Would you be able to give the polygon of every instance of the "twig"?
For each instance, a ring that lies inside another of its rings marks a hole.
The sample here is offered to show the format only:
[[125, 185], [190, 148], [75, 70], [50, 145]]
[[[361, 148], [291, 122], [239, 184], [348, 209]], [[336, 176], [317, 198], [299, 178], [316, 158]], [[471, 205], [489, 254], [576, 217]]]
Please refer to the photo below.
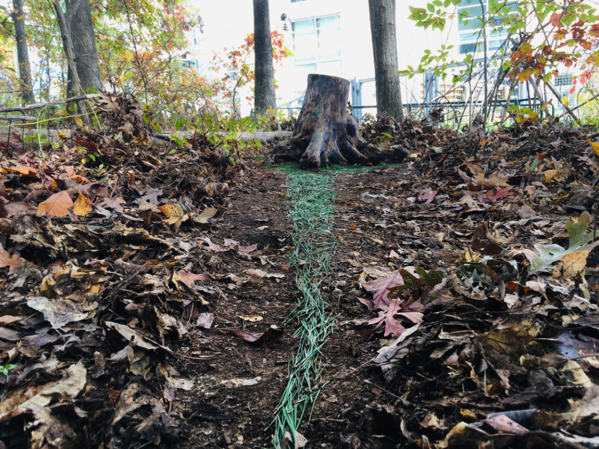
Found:
[[66, 103], [76, 101], [100, 97], [100, 94], [86, 94], [59, 100], [57, 100], [45, 103], [38, 103], [30, 105], [19, 107], [12, 107], [0, 108], [0, 113], [9, 112], [27, 111], [39, 109], [49, 106], [57, 105]]

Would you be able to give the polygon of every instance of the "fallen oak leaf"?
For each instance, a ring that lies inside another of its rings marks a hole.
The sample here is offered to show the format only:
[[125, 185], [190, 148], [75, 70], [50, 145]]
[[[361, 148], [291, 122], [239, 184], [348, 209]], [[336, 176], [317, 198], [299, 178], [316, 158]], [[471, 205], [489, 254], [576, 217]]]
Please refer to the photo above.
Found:
[[89, 212], [93, 210], [93, 207], [90, 199], [83, 195], [79, 191], [78, 197], [73, 206], [73, 211], [76, 215], [81, 216], [85, 216]]
[[0, 268], [6, 267], [10, 267], [10, 269], [18, 268], [22, 265], [23, 261], [18, 255], [14, 254], [10, 257], [9, 253], [4, 250], [0, 243]]
[[53, 195], [45, 201], [38, 205], [37, 214], [40, 215], [46, 215], [49, 217], [64, 217], [68, 215], [68, 210], [73, 206], [73, 202], [67, 192], [63, 191]]
[[398, 271], [388, 276], [364, 283], [362, 286], [367, 292], [374, 292], [374, 304], [377, 309], [386, 309], [389, 304], [389, 288], [405, 284], [400, 272]]
[[178, 288], [178, 282], [181, 282], [186, 285], [189, 289], [193, 290], [197, 288], [195, 281], [207, 282], [210, 281], [210, 276], [207, 274], [197, 274], [191, 273], [186, 270], [179, 270], [173, 274], [173, 281]]
[[399, 299], [392, 299], [386, 311], [379, 311], [379, 317], [373, 319], [368, 322], [368, 324], [377, 324], [375, 329], [379, 327], [383, 324], [385, 324], [385, 331], [384, 336], [388, 336], [389, 334], [393, 334], [399, 337], [406, 329], [406, 328], [399, 323], [394, 317], [395, 314], [398, 313], [400, 306], [403, 301]]
[[215, 244], [207, 237], [202, 237], [198, 239], [201, 240], [207, 243], [208, 245], [208, 249], [212, 251], [219, 252], [229, 251], [227, 250], [230, 248], [224, 248], [217, 244]]
[[494, 202], [498, 200], [511, 194], [512, 186], [509, 186], [504, 189], [500, 187], [497, 187], [490, 190], [486, 192], [486, 196], [490, 201]]
[[262, 333], [251, 333], [243, 330], [237, 329], [231, 329], [225, 330], [235, 334], [243, 339], [248, 342], [252, 343], [260, 341], [266, 341], [275, 339], [280, 338], [283, 334], [283, 329], [280, 328], [274, 325], [272, 325], [268, 330]]

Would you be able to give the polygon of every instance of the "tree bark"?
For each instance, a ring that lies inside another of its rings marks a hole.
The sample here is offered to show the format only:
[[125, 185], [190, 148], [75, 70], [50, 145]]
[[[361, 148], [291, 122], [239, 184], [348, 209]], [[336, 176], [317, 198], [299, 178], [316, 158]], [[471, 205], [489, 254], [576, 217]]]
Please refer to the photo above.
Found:
[[13, 9], [12, 18], [14, 23], [18, 62], [21, 85], [21, 96], [23, 104], [34, 103], [35, 99], [33, 90], [30, 65], [28, 51], [28, 46], [25, 26], [23, 0], [13, 0]]
[[[69, 73], [72, 77], [73, 87], [75, 94], [81, 93], [81, 83], [76, 66], [72, 40], [70, 32], [65, 15], [58, 1], [54, 3], [50, 0], [49, 0], [53, 5], [55, 10], [63, 43], [63, 47], [69, 68]], [[87, 110], [85, 103], [82, 101], [78, 101], [79, 114], [86, 114]], [[86, 115], [85, 118], [87, 120]]]
[[253, 0], [254, 18], [255, 65], [255, 101], [254, 110], [256, 114], [263, 114], [269, 108], [274, 109], [276, 106], [276, 98], [274, 81], [273, 50], [271, 37], [269, 11], [269, 0]]
[[375, 67], [375, 76], [377, 107], [378, 113], [392, 115], [396, 120], [401, 120], [403, 116], [400, 86], [398, 71], [397, 44], [395, 19], [396, 15], [395, 0], [369, 0], [371, 30]]
[[347, 104], [351, 82], [341, 78], [311, 73], [308, 77], [308, 85], [305, 95], [303, 107], [296, 122], [293, 135], [290, 141], [282, 142], [275, 151], [275, 156], [300, 162], [304, 166], [310, 168], [319, 167], [323, 165], [353, 163], [377, 163], [383, 160], [400, 161], [405, 158], [407, 151], [400, 148], [383, 150], [366, 142], [359, 133], [357, 120], [347, 112]]
[[[67, 0], [65, 18], [70, 33], [77, 72], [82, 89], [86, 94], [93, 90], [97, 92], [103, 88], [102, 83], [97, 51], [95, 41], [95, 34], [92, 20], [90, 2], [89, 0]], [[69, 77], [68, 96], [76, 92], [74, 89], [74, 80], [71, 67], [69, 65]]]

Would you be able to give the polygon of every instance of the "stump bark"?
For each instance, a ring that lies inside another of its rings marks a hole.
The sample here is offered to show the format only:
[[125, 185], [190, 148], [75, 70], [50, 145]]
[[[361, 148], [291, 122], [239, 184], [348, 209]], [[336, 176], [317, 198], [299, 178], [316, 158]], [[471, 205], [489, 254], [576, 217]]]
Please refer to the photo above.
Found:
[[373, 145], [369, 145], [359, 134], [357, 120], [347, 112], [347, 103], [350, 90], [350, 82], [342, 78], [316, 74], [310, 74], [302, 108], [295, 125], [293, 136], [289, 141], [282, 142], [275, 151], [275, 156], [298, 161], [304, 166], [310, 168], [317, 168], [323, 165], [351, 163], [356, 164], [377, 163], [385, 159], [392, 160], [402, 160], [405, 156], [405, 150], [384, 150]]

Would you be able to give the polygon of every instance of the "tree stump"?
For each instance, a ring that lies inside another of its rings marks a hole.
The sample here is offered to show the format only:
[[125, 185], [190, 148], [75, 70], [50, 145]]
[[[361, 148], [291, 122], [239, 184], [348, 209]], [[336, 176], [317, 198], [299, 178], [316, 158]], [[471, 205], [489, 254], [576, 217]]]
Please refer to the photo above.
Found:
[[316, 74], [310, 74], [302, 108], [295, 125], [293, 136], [289, 141], [281, 142], [275, 151], [275, 156], [298, 161], [304, 166], [310, 168], [317, 168], [323, 165], [352, 163], [356, 164], [377, 163], [383, 160], [402, 160], [407, 153], [405, 149], [385, 150], [369, 144], [359, 135], [357, 120], [347, 112], [347, 104], [350, 88], [350, 82], [342, 78]]

